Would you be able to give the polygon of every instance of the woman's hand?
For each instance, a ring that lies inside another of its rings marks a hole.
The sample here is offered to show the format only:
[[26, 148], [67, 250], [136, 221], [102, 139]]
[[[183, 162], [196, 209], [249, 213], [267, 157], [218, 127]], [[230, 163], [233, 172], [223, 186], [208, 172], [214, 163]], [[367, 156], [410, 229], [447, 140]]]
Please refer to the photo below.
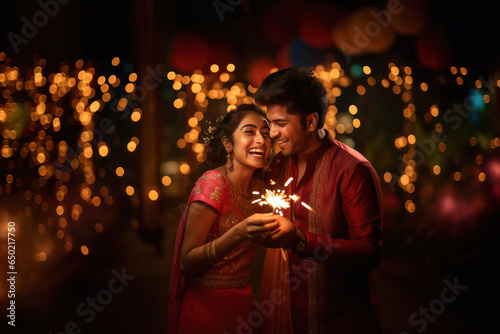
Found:
[[[180, 257], [180, 269], [184, 275], [191, 276], [208, 269], [212, 266], [205, 254], [204, 249], [209, 231], [217, 217], [217, 211], [204, 203], [193, 202], [190, 209]], [[279, 227], [278, 216], [271, 214], [254, 214], [237, 224], [226, 233], [216, 239], [216, 250], [217, 258], [222, 259], [233, 250], [240, 245], [242, 241], [248, 240], [261, 243], [267, 238], [265, 237]]]
[[267, 237], [271, 233], [279, 226], [278, 216], [270, 213], [266, 213], [264, 214], [255, 214], [245, 219], [235, 226], [235, 232], [238, 237], [242, 240], [247, 240], [257, 242], [263, 242]]

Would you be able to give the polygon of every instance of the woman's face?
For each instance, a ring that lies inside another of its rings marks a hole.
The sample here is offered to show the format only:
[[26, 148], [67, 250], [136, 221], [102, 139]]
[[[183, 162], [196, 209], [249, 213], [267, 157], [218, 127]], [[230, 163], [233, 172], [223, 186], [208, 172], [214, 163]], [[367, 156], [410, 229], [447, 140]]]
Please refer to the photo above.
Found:
[[235, 166], [240, 165], [255, 169], [262, 168], [266, 163], [269, 153], [271, 145], [270, 130], [267, 120], [259, 114], [253, 112], [245, 115], [233, 134], [233, 165]]

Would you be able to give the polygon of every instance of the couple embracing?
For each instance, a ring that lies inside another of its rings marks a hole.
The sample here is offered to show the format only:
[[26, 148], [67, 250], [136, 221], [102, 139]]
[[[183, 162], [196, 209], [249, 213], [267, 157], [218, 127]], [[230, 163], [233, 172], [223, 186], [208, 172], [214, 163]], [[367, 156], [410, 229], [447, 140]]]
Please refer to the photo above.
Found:
[[[337, 140], [323, 127], [328, 106], [327, 92], [321, 82], [308, 68], [292, 67], [270, 74], [262, 83], [255, 95], [256, 104], [267, 107], [266, 114], [257, 105], [245, 104], [230, 112], [218, 123], [206, 147], [206, 158], [200, 167], [200, 175], [192, 190], [176, 236], [174, 262], [170, 279], [168, 325], [168, 333], [264, 333], [268, 334], [345, 333], [380, 333], [373, 269], [379, 264], [382, 248], [382, 214], [380, 184], [377, 174], [371, 164], [358, 152]], [[262, 212], [262, 207], [252, 203], [256, 198], [254, 192], [262, 193], [272, 178], [282, 190], [299, 197], [283, 215]], [[254, 297], [249, 281], [251, 260], [260, 244], [267, 248], [264, 264], [260, 296]], [[267, 168], [267, 161], [273, 139], [281, 149]], [[314, 209], [308, 209], [302, 202]]]

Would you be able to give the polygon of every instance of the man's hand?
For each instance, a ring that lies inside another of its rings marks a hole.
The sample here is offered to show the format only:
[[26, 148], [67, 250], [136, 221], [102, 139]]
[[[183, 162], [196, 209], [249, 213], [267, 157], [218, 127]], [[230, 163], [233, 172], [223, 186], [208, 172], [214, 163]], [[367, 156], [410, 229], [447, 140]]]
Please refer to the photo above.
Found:
[[279, 227], [274, 230], [266, 239], [262, 244], [269, 248], [279, 248], [288, 249], [293, 248], [297, 245], [301, 238], [300, 230], [295, 226], [292, 222], [286, 218], [281, 216], [275, 215], [275, 216], [279, 223]]

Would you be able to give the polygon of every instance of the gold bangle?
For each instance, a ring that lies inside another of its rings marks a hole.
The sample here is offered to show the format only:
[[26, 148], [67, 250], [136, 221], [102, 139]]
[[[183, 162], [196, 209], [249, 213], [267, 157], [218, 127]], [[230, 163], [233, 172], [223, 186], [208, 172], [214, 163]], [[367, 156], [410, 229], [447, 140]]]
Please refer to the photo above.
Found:
[[203, 251], [204, 255], [209, 261], [210, 263], [210, 251], [211, 241], [210, 243], [206, 243], [204, 246]]
[[218, 258], [216, 247], [216, 241], [219, 239], [214, 239], [213, 243], [212, 244], [212, 258], [213, 258], [215, 263], [218, 263], [222, 261]]
[[218, 239], [214, 239], [214, 240], [204, 245], [204, 253], [208, 260], [211, 265], [214, 265], [220, 262], [221, 262], [218, 257], [217, 255], [216, 246], [216, 240]]

